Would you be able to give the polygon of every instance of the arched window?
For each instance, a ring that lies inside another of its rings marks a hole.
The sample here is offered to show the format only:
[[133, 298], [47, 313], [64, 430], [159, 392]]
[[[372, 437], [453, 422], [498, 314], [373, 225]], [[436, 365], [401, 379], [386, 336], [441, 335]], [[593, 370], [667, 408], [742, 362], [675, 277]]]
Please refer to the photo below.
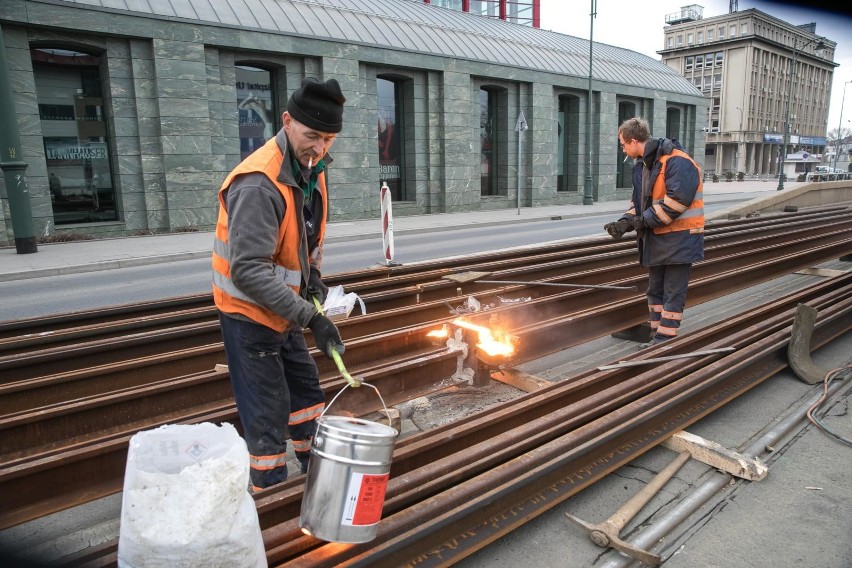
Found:
[[31, 53], [54, 219], [56, 225], [114, 221], [118, 219], [115, 191], [113, 186], [106, 118], [99, 68], [102, 59], [98, 56], [67, 49], [42, 47], [31, 49]]
[[247, 65], [237, 64], [235, 70], [241, 159], [243, 159], [256, 150], [276, 134], [276, 114], [273, 103], [272, 75], [270, 71]]

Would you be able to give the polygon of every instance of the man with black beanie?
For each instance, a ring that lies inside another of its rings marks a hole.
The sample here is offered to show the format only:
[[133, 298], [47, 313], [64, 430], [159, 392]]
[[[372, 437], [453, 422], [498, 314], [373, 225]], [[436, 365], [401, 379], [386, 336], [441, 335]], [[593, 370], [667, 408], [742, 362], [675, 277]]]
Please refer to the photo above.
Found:
[[344, 97], [337, 81], [306, 78], [291, 96], [282, 115], [283, 129], [229, 173], [218, 192], [219, 210], [213, 250], [213, 293], [220, 321], [231, 382], [250, 457], [251, 483], [255, 491], [287, 479], [286, 434], [288, 430], [302, 473], [306, 472], [316, 421], [324, 409], [325, 399], [319, 384], [319, 374], [304, 337], [303, 328], [310, 328], [316, 347], [329, 357], [333, 349], [343, 354], [344, 346], [336, 326], [315, 308], [314, 296], [321, 304], [327, 291], [320, 270], [328, 207], [328, 199], [325, 170], [332, 160], [327, 151], [342, 128]]

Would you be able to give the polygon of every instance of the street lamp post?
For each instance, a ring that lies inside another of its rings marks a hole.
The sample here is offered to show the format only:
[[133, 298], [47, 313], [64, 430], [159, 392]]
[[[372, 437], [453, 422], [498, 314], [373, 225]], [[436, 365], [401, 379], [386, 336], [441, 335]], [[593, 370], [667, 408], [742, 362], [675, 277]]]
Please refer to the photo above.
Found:
[[793, 85], [795, 81], [797, 71], [796, 67], [798, 55], [800, 51], [814, 42], [818, 42], [815, 47], [815, 51], [820, 51], [825, 48], [823, 38], [817, 37], [807, 41], [800, 46], [797, 39], [794, 39], [793, 54], [791, 68], [791, 73], [790, 82], [788, 87], [787, 100], [785, 115], [783, 142], [780, 153], [779, 180], [777, 190], [781, 192], [784, 188], [785, 175], [784, 169], [790, 132], [790, 114]]
[[587, 100], [587, 128], [588, 162], [586, 172], [583, 202], [584, 205], [594, 205], [593, 190], [592, 166], [593, 162], [592, 127], [593, 122], [592, 109], [592, 99], [593, 95], [592, 84], [593, 75], [592, 70], [593, 44], [593, 38], [594, 20], [596, 16], [596, 6], [597, 0], [591, 0], [590, 24], [589, 55], [588, 89]]
[[852, 81], [847, 81], [844, 83], [843, 94], [841, 104], [839, 124], [837, 132], [836, 150], [835, 153], [834, 168], [836, 171], [840, 152], [840, 146], [841, 134], [843, 111], [845, 100], [845, 95], [846, 85], [852, 83]]

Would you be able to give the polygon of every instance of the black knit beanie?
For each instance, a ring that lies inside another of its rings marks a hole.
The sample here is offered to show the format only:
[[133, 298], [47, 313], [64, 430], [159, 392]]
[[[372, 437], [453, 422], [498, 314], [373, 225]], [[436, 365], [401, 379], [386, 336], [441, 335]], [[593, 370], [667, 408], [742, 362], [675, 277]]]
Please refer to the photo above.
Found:
[[330, 79], [325, 82], [321, 82], [314, 78], [309, 77], [302, 80], [301, 87], [293, 92], [287, 104], [287, 112], [297, 121], [312, 129], [322, 132], [337, 133], [342, 130], [343, 105], [346, 100], [336, 79]]

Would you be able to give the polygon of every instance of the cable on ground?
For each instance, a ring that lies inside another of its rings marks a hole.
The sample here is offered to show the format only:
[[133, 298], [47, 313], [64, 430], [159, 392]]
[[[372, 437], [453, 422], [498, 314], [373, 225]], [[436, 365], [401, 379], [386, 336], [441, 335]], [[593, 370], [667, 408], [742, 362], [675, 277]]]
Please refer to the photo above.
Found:
[[852, 377], [852, 365], [846, 365], [846, 366], [834, 369], [828, 372], [823, 381], [823, 394], [808, 410], [806, 414], [808, 419], [819, 429], [838, 441], [847, 445], [852, 446], [852, 440], [834, 432], [822, 423], [820, 419], [814, 414], [826, 400], [828, 395], [829, 385], [831, 381], [840, 379], [840, 380]]

